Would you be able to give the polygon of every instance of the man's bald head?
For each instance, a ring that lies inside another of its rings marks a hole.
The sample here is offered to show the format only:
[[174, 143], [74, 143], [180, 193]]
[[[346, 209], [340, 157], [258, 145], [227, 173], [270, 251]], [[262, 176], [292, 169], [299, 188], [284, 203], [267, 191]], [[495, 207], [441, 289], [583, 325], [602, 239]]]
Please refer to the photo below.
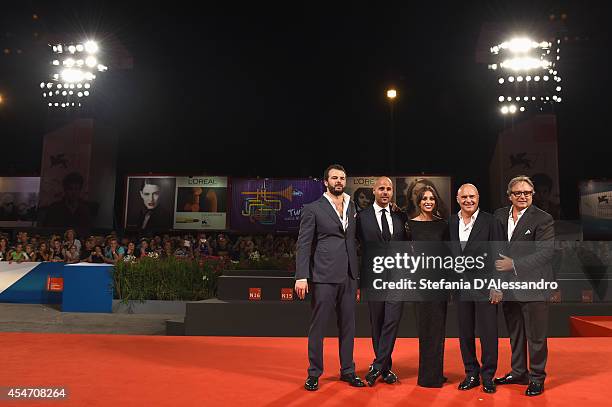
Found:
[[376, 179], [373, 188], [373, 192], [375, 199], [376, 203], [380, 206], [384, 208], [388, 205], [391, 200], [393, 196], [393, 186], [392, 182], [390, 178], [385, 176], [381, 176]]
[[475, 213], [479, 206], [479, 194], [476, 186], [470, 183], [462, 184], [458, 190], [457, 195], [457, 201], [461, 209], [462, 215], [466, 216], [470, 216]]

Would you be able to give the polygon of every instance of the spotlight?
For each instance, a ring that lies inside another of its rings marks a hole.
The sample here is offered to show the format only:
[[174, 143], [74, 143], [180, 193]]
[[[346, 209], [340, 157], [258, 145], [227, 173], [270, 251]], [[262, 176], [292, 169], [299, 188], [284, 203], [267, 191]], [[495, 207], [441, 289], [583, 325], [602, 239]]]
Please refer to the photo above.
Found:
[[549, 80], [549, 76], [545, 75], [543, 78], [544, 81], [548, 81]]
[[547, 68], [551, 64], [548, 60], [538, 59], [531, 57], [520, 57], [506, 60], [501, 63], [500, 66], [506, 69], [517, 71], [525, 71], [533, 69]]
[[84, 91], [83, 94], [85, 96], [89, 96], [90, 95], [89, 91]]
[[74, 45], [70, 45], [68, 48], [68, 51], [73, 54], [76, 52], [76, 47]]
[[534, 81], [538, 82], [540, 79], [540, 77], [539, 76], [535, 76], [534, 79]]
[[509, 110], [507, 106], [502, 106], [500, 110], [503, 115], [508, 114]]
[[83, 95], [83, 93], [82, 92], [78, 92], [77, 95], [78, 97], [82, 97]]
[[96, 66], [97, 62], [96, 58], [92, 56], [90, 56], [86, 58], [85, 62], [87, 66], [92, 67]]
[[40, 84], [40, 88], [42, 89], [45, 88], [45, 82], [41, 82]]
[[67, 58], [67, 59], [63, 61], [63, 64], [69, 68], [73, 67], [75, 64], [75, 60], [71, 58]]
[[76, 50], [79, 52], [83, 52], [84, 48], [83, 44], [77, 44], [76, 46]]
[[519, 110], [522, 112], [526, 111], [525, 110], [525, 107], [523, 106], [521, 106]]
[[513, 76], [509, 76], [511, 77], [508, 77], [508, 81], [510, 82], [514, 82], [514, 78], [515, 79]]
[[88, 89], [92, 86], [88, 83], [86, 83], [82, 86], [86, 89]]
[[59, 60], [53, 60], [52, 63], [52, 65], [57, 66], [59, 65]]
[[531, 75], [530, 77], [529, 75], [525, 77], [526, 82], [527, 81], [531, 81], [532, 77], [531, 79]]
[[505, 100], [504, 96], [499, 96], [498, 100], [499, 102], [503, 102]]
[[98, 46], [96, 42], [92, 41], [87, 41], [84, 46], [86, 51], [91, 54], [96, 53], [98, 50]]
[[523, 81], [523, 77], [521, 76], [519, 76], [516, 78], [517, 82], [521, 82]]
[[503, 84], [504, 82], [504, 78], [499, 78], [498, 81], [499, 84]]
[[[64, 81], [72, 83], [73, 82], [78, 82], [82, 81], [84, 76], [83, 73], [80, 69], [65, 69], [61, 72], [61, 76]], [[88, 72], [86, 75], [91, 73]]]
[[509, 112], [513, 114], [515, 113], [517, 109], [515, 105], [510, 105], [509, 110]]
[[560, 92], [561, 90], [561, 86], [557, 86], [556, 89], [557, 92]]

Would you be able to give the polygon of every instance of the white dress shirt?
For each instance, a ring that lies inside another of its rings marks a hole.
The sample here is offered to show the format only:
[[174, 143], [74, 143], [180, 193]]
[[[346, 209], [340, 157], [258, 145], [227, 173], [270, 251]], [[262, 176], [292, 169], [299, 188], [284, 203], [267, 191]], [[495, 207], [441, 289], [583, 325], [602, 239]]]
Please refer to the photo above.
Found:
[[479, 213], [479, 208], [471, 215], [469, 224], [465, 224], [461, 211], [458, 212], [459, 222], [459, 239], [462, 249], [464, 249], [472, 230]]
[[348, 218], [347, 213], [349, 205], [350, 199], [350, 195], [343, 193], [343, 211], [342, 216], [339, 215], [335, 205], [328, 193], [324, 193], [323, 196], [328, 200], [334, 211], [338, 216], [342, 225], [344, 231], [346, 231], [348, 224]]
[[380, 206], [375, 202], [374, 201], [373, 207], [376, 216], [375, 216], [378, 223], [379, 229], [382, 233], [382, 209], [385, 209], [386, 211], [385, 215], [387, 219], [387, 222], [389, 226], [390, 234], [393, 235], [393, 226], [392, 217], [390, 211], [390, 205], [388, 205], [384, 208]]
[[518, 212], [516, 222], [514, 222], [513, 215], [513, 206], [511, 206], [509, 212], [508, 227], [507, 231], [508, 235], [508, 241], [510, 241], [517, 225], [524, 213], [528, 208], [523, 209], [522, 211]]

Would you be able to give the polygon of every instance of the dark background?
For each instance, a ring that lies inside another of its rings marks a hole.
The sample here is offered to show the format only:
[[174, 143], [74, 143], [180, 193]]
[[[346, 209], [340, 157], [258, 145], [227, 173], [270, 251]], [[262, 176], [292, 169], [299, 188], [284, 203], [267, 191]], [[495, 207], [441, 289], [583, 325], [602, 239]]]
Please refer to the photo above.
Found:
[[394, 8], [352, 6], [333, 10], [329, 4], [294, 3], [284, 7], [263, 6], [247, 9], [234, 5], [224, 10], [212, 9], [207, 3], [177, 2], [21, 2], [17, 5], [3, 5], [0, 15], [0, 92], [6, 101], [0, 106], [1, 175], [39, 174], [43, 133], [69, 116], [52, 112], [44, 104], [38, 87], [50, 58], [44, 39], [50, 34], [70, 32], [95, 36], [104, 48], [105, 39], [116, 38], [134, 59], [133, 70], [112, 69], [99, 76], [88, 112], [118, 136], [117, 195], [124, 194], [124, 176], [129, 173], [217, 174], [248, 177], [321, 177], [323, 169], [332, 162], [342, 162], [350, 175], [369, 175], [387, 172], [388, 159], [389, 109], [384, 90], [393, 85], [400, 94], [395, 106], [396, 174], [429, 173], [452, 175], [455, 186], [468, 180], [480, 187], [483, 206], [487, 208], [489, 163], [499, 131], [512, 124], [498, 113], [495, 84], [485, 65], [476, 63], [476, 45], [483, 23], [499, 21], [525, 27], [565, 15], [568, 40], [562, 44], [562, 63], [559, 70], [564, 83], [564, 102], [557, 106], [561, 189], [561, 201], [567, 218], [577, 218], [577, 182], [584, 178], [610, 177], [611, 142], [608, 127], [610, 112], [610, 8], [605, 1], [547, 1], [513, 2], [495, 0], [480, 2], [438, 2]]

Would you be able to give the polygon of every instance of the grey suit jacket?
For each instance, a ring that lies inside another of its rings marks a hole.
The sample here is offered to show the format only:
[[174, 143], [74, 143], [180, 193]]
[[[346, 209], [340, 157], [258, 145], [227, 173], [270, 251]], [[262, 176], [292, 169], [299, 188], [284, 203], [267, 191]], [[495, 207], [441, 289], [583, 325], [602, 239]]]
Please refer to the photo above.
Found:
[[[516, 272], [516, 281], [535, 281], [541, 279], [548, 281], [553, 281], [554, 277], [552, 266], [552, 259], [554, 252], [554, 221], [551, 215], [532, 204], [525, 212], [519, 221], [508, 244], [508, 256], [513, 259]], [[510, 206], [496, 210], [495, 216], [502, 224], [506, 239]], [[547, 300], [549, 292], [541, 292], [541, 299], [531, 299], [532, 295], [522, 298], [520, 291], [514, 291], [517, 300]]]
[[358, 276], [358, 265], [356, 247], [356, 210], [353, 200], [349, 201], [349, 206], [347, 212], [348, 226], [345, 232], [335, 210], [327, 199], [323, 195], [320, 199], [304, 206], [301, 215], [300, 227], [297, 245], [297, 254], [295, 279], [309, 278], [312, 282], [323, 283], [340, 283], [345, 281], [348, 274], [355, 280]]

